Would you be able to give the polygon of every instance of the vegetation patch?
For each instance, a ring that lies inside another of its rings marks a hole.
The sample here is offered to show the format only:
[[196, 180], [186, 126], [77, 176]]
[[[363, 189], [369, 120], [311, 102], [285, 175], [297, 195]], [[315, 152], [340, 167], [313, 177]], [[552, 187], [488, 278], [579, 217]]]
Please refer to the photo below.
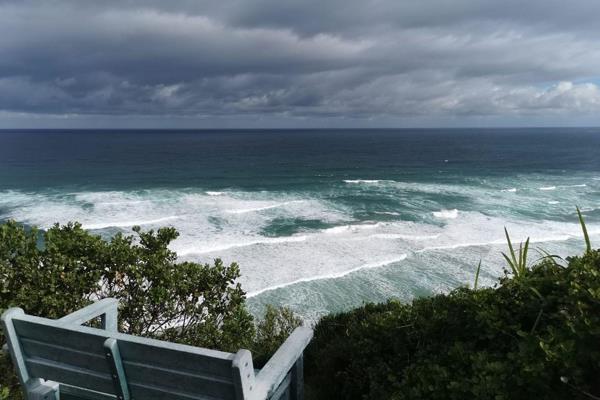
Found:
[[494, 288], [458, 288], [450, 293], [417, 299], [407, 305], [393, 299], [383, 304], [369, 304], [351, 311], [324, 317], [316, 326], [314, 339], [307, 350], [306, 376], [310, 397], [314, 399], [495, 399], [600, 399], [600, 251], [592, 249], [583, 223], [586, 248], [584, 255], [563, 259], [547, 254], [531, 267], [526, 267], [528, 241], [516, 251], [509, 240], [508, 269]]

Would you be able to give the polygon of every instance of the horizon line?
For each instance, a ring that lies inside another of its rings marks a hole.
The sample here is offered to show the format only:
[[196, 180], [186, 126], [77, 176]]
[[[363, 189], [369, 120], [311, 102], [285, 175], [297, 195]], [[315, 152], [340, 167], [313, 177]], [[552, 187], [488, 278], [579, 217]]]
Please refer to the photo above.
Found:
[[500, 130], [529, 129], [600, 129], [600, 125], [596, 126], [513, 126], [499, 127], [481, 126], [447, 127], [440, 126], [424, 127], [366, 127], [348, 128], [342, 127], [338, 128], [326, 127], [310, 127], [304, 128], [300, 127], [296, 128], [284, 127], [250, 128], [208, 128], [204, 127], [198, 128], [179, 128], [175, 127], [159, 128], [141, 128], [123, 127], [95, 128], [91, 127], [79, 128], [0, 128], [0, 132], [5, 131], [124, 131], [171, 131], [175, 130], [180, 131], [263, 131], [267, 130], [290, 131], [343, 130], [442, 130], [475, 130], [479, 129]]

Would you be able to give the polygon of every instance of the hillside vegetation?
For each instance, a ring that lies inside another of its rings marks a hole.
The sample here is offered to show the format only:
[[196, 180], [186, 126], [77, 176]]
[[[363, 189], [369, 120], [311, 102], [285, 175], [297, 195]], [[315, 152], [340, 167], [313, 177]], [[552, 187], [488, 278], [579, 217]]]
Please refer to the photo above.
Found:
[[528, 242], [516, 250], [509, 241], [508, 269], [495, 287], [478, 289], [458, 288], [450, 293], [417, 299], [407, 305], [393, 299], [383, 304], [369, 304], [351, 311], [324, 317], [315, 327], [315, 337], [308, 350], [306, 372], [309, 393], [313, 399], [411, 399], [436, 400], [490, 399], [501, 400], [532, 399], [600, 399], [600, 251], [592, 249], [582, 220], [587, 246], [584, 254], [563, 260], [547, 254], [533, 266], [527, 266]]

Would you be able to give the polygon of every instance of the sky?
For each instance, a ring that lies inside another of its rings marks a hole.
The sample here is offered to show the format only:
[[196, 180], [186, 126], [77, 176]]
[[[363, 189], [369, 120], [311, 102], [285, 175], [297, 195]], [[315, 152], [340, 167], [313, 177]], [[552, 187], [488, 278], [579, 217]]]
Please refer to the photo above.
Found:
[[596, 0], [233, 0], [210, 1], [194, 0], [42, 0], [0, 0], [0, 128], [290, 128], [520, 126], [600, 126], [600, 1]]

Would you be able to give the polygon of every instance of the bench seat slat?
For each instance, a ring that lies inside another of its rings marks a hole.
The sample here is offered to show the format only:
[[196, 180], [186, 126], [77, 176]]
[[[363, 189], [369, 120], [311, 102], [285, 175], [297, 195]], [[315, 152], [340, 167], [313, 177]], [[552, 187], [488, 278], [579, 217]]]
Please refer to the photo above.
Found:
[[33, 356], [56, 362], [63, 363], [86, 369], [109, 374], [110, 370], [106, 361], [102, 355], [85, 352], [73, 349], [72, 346], [68, 347], [42, 342], [33, 339], [23, 338], [21, 340], [22, 350], [26, 356]]
[[60, 386], [60, 400], [117, 400], [115, 395], [92, 391], [79, 387], [62, 384]]
[[[15, 329], [21, 340], [26, 339], [30, 339], [39, 342], [51, 344], [55, 346], [69, 347], [73, 350], [79, 351], [104, 357], [103, 344], [106, 339], [103, 335], [92, 335], [78, 331], [73, 330], [48, 324], [41, 325], [32, 321], [24, 320], [14, 320]], [[33, 317], [25, 316], [31, 318]]]
[[189, 353], [150, 344], [139, 343], [129, 340], [131, 336], [123, 338], [119, 338], [119, 347], [123, 360], [127, 362], [132, 362], [154, 366], [167, 369], [173, 369], [192, 374], [204, 374], [218, 377], [232, 381], [231, 374], [231, 364], [233, 356], [229, 359], [215, 358], [205, 356], [197, 354]]
[[[235, 392], [232, 381], [224, 379], [223, 377], [186, 373], [176, 369], [155, 367], [151, 365], [138, 363], [132, 363], [126, 360], [123, 364], [129, 385], [142, 385], [155, 382], [155, 385], [170, 391], [179, 391], [183, 393], [199, 394], [225, 399], [229, 398], [233, 400]], [[137, 397], [132, 392], [133, 398]]]
[[63, 383], [75, 386], [82, 386], [97, 391], [105, 393], [114, 394], [114, 389], [112, 380], [109, 374], [102, 374], [89, 370], [75, 367], [43, 359], [27, 357], [25, 360], [28, 370], [32, 377], [41, 378], [47, 380]]
[[155, 400], [222, 400], [227, 398], [215, 397], [198, 393], [186, 393], [165, 388], [159, 386], [149, 385], [131, 384], [130, 382], [130, 390], [131, 394], [134, 399]]

